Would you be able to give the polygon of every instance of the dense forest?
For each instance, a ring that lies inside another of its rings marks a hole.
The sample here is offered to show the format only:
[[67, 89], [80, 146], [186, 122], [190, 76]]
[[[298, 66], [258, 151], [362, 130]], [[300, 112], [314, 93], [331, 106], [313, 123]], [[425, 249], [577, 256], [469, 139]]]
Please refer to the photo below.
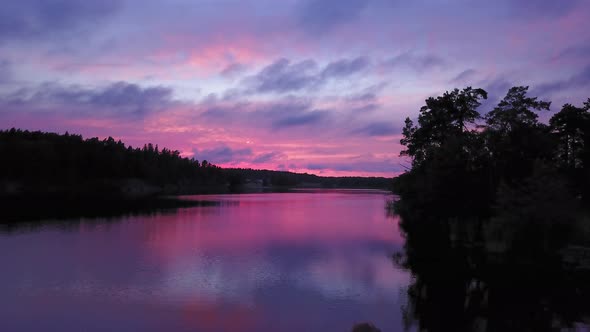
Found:
[[[416, 123], [406, 118], [402, 142], [406, 149], [401, 154], [412, 159], [411, 169], [394, 180], [394, 189], [400, 196], [393, 206], [406, 240], [403, 251], [394, 256], [397, 264], [411, 271], [414, 277], [407, 293], [407, 302], [402, 309], [407, 329], [435, 331], [468, 331], [481, 330], [504, 331], [550, 331], [572, 328], [590, 315], [588, 303], [590, 272], [590, 220], [587, 215], [590, 198], [590, 99], [582, 105], [565, 104], [557, 113], [549, 114], [550, 102], [528, 95], [528, 87], [517, 86], [510, 89], [504, 98], [488, 114], [482, 115], [480, 108], [483, 99], [487, 99], [487, 91], [472, 88], [456, 89], [437, 97], [428, 98], [420, 110]], [[547, 123], [538, 120], [540, 112], [547, 112]]]
[[79, 135], [32, 132], [13, 129], [0, 132], [0, 154], [4, 157], [0, 167], [0, 183], [2, 183], [2, 193], [41, 194], [61, 194], [84, 195], [121, 194], [127, 196], [141, 196], [163, 191], [180, 192], [195, 188], [210, 187], [225, 184], [225, 178], [220, 168], [205, 161], [200, 162], [194, 159], [182, 158], [178, 152], [148, 144], [141, 148], [132, 148], [110, 137], [103, 140], [96, 138], [84, 139]]

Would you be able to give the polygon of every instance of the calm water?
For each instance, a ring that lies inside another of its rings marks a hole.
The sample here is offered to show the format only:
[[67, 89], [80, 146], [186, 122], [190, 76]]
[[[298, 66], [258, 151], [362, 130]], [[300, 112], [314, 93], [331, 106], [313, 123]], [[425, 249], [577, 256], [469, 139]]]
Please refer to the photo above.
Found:
[[392, 263], [391, 255], [402, 248], [403, 242], [395, 219], [386, 216], [385, 203], [389, 197], [380, 192], [329, 191], [323, 192], [205, 196], [192, 198], [218, 201], [220, 205], [182, 209], [150, 215], [75, 222], [66, 227], [49, 224], [38, 229], [0, 233], [0, 331], [330, 331], [349, 331], [355, 322], [371, 321], [384, 331], [402, 330], [401, 305], [406, 302], [406, 289], [411, 277]]

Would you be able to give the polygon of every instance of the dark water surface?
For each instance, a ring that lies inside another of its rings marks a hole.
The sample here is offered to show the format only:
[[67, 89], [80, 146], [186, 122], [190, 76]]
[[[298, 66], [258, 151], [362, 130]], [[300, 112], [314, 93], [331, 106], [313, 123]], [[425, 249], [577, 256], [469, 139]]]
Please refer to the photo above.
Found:
[[396, 219], [386, 216], [385, 203], [389, 196], [377, 191], [320, 191], [314, 192], [206, 196], [207, 201], [218, 201], [218, 205], [178, 209], [150, 215], [75, 221], [64, 228], [51, 223], [39, 228], [0, 233], [0, 331], [349, 331], [355, 322], [370, 321], [385, 331], [403, 330], [400, 306], [405, 302], [410, 276], [392, 262], [392, 255], [403, 246]]

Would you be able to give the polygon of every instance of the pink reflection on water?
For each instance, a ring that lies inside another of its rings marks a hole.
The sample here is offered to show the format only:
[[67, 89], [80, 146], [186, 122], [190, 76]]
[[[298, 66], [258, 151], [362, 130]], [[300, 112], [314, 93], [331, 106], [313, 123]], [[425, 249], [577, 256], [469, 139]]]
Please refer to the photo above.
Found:
[[[370, 320], [385, 330], [400, 329], [401, 319], [397, 305], [410, 276], [392, 264], [391, 255], [403, 245], [397, 229], [397, 221], [386, 216], [385, 202], [389, 197], [381, 194], [357, 192], [353, 194], [334, 191], [321, 193], [304, 193], [197, 196], [189, 199], [215, 201], [218, 205], [161, 212], [154, 215], [124, 217], [102, 222], [86, 222], [66, 231], [50, 228], [31, 233], [0, 237], [0, 247], [5, 252], [19, 252], [18, 259], [11, 255], [0, 256], [0, 266], [10, 266], [9, 273], [0, 276], [0, 292], [5, 296], [0, 301], [0, 320], [9, 321], [11, 330], [41, 330], [39, 323], [50, 330], [77, 330], [100, 331], [115, 326], [121, 330], [166, 331], [305, 331], [348, 330], [357, 321]], [[27, 319], [29, 314], [39, 318], [38, 322]]]
[[398, 296], [399, 290], [408, 280], [407, 274], [394, 268], [390, 256], [403, 243], [397, 228], [397, 220], [387, 218], [384, 208], [386, 196], [379, 197], [373, 194], [349, 194], [328, 192], [323, 194], [257, 194], [190, 197], [193, 199], [205, 199], [221, 202], [220, 206], [181, 210], [175, 215], [159, 217], [160, 222], [151, 224], [146, 236], [150, 257], [167, 266], [166, 275], [161, 286], [161, 297], [173, 298], [199, 299], [214, 303], [227, 302], [255, 306], [256, 295], [260, 290], [286, 282], [333, 299], [354, 299], [363, 303]]
[[354, 201], [355, 197], [347, 194], [321, 194], [344, 198], [334, 201], [318, 199], [317, 194], [274, 194], [271, 200], [267, 194], [258, 194], [214, 196], [193, 196], [192, 199], [221, 200], [223, 207], [206, 207], [198, 209], [184, 209], [174, 215], [161, 217], [162, 222], [150, 225], [150, 242], [156, 255], [172, 256], [189, 248], [196, 248], [206, 251], [224, 251], [237, 252], [241, 250], [268, 247], [278, 243], [291, 245], [317, 243], [326, 246], [344, 245], [349, 241], [381, 241], [401, 245], [403, 240], [397, 229], [397, 219], [387, 219], [384, 210], [385, 200], [374, 200], [369, 207]]

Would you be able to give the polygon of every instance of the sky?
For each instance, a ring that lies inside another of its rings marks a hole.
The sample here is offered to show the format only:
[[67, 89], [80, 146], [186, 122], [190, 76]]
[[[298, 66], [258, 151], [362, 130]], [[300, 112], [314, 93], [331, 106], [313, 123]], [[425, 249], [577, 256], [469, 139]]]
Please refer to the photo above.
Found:
[[480, 110], [484, 114], [515, 85], [528, 85], [530, 94], [552, 102], [553, 113], [567, 102], [579, 105], [590, 96], [590, 1], [584, 0], [412, 0], [100, 0], [8, 0], [0, 8], [0, 129], [16, 128], [81, 134], [85, 137], [113, 137], [138, 148], [148, 143], [180, 151], [182, 155], [224, 166], [296, 171], [324, 175], [392, 176], [404, 171], [410, 161], [399, 156], [401, 131], [405, 117], [416, 118], [425, 99], [452, 89], [470, 86], [487, 89], [489, 98]]

